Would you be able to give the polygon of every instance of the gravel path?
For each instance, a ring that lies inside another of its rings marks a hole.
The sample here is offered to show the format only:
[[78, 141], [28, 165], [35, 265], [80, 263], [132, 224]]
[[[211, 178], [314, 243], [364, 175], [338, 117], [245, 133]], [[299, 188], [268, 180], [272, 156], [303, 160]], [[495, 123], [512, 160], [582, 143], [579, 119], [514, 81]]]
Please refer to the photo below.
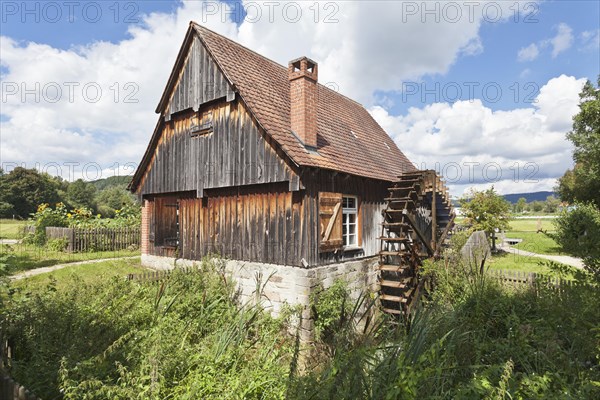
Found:
[[0, 244], [7, 244], [9, 245], [21, 243], [19, 239], [0, 239]]
[[108, 261], [114, 260], [118, 260], [131, 259], [137, 258], [140, 256], [130, 256], [124, 257], [109, 258], [90, 260], [68, 263], [63, 264], [59, 264], [52, 266], [39, 268], [26, 271], [8, 277], [12, 280], [18, 280], [41, 274], [42, 274], [58, 270], [66, 267], [87, 264], [93, 264]]

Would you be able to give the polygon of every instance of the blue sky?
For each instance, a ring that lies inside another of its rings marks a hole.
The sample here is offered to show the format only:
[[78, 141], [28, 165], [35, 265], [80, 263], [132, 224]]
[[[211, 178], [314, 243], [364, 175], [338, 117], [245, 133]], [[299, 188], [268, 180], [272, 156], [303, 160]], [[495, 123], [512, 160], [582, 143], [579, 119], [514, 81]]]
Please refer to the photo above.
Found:
[[[446, 3], [425, 2], [277, 2], [270, 20], [267, 6], [259, 3], [260, 17], [252, 21], [242, 12], [235, 13], [216, 2], [197, 1], [22, 2], [2, 1], [1, 32], [2, 109], [0, 113], [1, 141], [0, 156], [6, 170], [15, 165], [43, 166], [49, 163], [78, 163], [81, 175], [86, 165], [107, 175], [120, 166], [139, 162], [157, 118], [154, 112], [190, 18], [199, 22], [283, 64], [302, 54], [319, 61], [321, 83], [326, 83], [364, 104], [401, 148], [417, 165], [461, 166], [460, 176], [448, 182], [455, 196], [472, 186], [481, 188], [494, 184], [502, 193], [549, 189], [571, 163], [571, 146], [563, 137], [577, 108], [577, 94], [585, 79], [595, 81], [600, 71], [599, 29], [600, 7], [597, 1], [474, 2], [473, 21], [468, 20], [466, 2], [454, 2], [464, 14], [454, 19], [453, 8]], [[80, 89], [90, 86], [103, 88], [101, 99], [90, 101]], [[34, 94], [25, 95], [23, 89], [37, 87], [50, 89], [37, 99]], [[75, 99], [67, 99], [66, 82], [76, 82]], [[302, 10], [302, 17], [292, 21], [281, 10]], [[47, 100], [55, 85], [63, 92], [54, 102]], [[535, 170], [535, 179], [529, 182], [520, 177]], [[490, 173], [499, 168], [502, 177], [490, 179]], [[235, 2], [239, 11], [249, 3]], [[475, 164], [472, 177], [466, 172]], [[424, 4], [435, 12], [427, 14]], [[127, 95], [136, 102], [124, 102]]]

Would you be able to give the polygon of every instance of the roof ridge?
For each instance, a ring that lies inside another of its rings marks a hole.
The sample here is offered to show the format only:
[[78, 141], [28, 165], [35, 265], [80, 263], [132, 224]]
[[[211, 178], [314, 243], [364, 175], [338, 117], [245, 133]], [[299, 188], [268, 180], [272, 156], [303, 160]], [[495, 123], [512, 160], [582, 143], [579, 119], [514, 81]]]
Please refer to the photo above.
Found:
[[204, 26], [199, 24], [194, 21], [189, 21], [194, 27], [196, 29], [204, 30], [209, 32], [209, 33], [217, 35], [225, 39], [233, 44], [243, 48], [249, 51], [262, 58], [263, 58], [279, 67], [286, 68], [286, 67], [271, 59], [257, 52], [242, 44], [231, 39], [226, 36], [212, 30]]
[[[259, 53], [240, 43], [235, 41], [228, 37], [212, 30], [194, 21], [190, 21], [190, 24], [194, 26], [195, 29], [200, 30], [208, 31], [209, 33], [217, 35], [225, 39], [230, 42], [234, 45], [241, 47], [257, 56], [266, 60], [278, 67], [287, 70], [287, 67], [272, 59]], [[343, 97], [352, 102], [359, 105], [365, 109], [364, 105], [357, 101], [338, 91], [331, 88], [330, 87], [319, 82], [316, 82], [319, 86], [328, 90], [338, 95]]]

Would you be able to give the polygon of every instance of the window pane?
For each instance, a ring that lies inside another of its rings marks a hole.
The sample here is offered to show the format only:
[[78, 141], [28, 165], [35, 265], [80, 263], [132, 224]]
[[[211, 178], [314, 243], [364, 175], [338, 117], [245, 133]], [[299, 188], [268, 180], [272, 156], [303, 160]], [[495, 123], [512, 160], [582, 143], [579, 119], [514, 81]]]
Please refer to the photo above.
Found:
[[344, 209], [356, 209], [356, 198], [352, 197], [343, 197], [343, 200], [342, 205]]
[[356, 245], [356, 235], [348, 235], [348, 241], [347, 245]]

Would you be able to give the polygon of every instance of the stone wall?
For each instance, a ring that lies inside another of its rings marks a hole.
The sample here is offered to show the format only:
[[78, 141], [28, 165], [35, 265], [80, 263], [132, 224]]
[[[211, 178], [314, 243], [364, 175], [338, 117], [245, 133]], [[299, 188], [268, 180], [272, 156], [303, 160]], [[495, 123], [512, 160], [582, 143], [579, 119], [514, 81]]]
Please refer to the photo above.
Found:
[[[257, 301], [257, 286], [263, 287], [261, 299], [263, 306], [275, 316], [279, 315], [282, 309], [286, 304], [291, 306], [302, 305], [303, 309], [300, 330], [300, 339], [305, 342], [312, 340], [313, 330], [313, 322], [311, 318], [309, 303], [310, 294], [320, 286], [328, 289], [338, 278], [347, 281], [351, 296], [354, 300], [363, 292], [375, 292], [379, 290], [376, 271], [377, 259], [373, 257], [364, 259], [306, 269], [306, 268], [230, 260], [225, 261], [225, 271], [235, 282], [242, 303]], [[193, 266], [197, 261], [168, 258], [142, 254], [142, 264], [149, 267], [160, 270], [171, 269], [177, 266]]]

